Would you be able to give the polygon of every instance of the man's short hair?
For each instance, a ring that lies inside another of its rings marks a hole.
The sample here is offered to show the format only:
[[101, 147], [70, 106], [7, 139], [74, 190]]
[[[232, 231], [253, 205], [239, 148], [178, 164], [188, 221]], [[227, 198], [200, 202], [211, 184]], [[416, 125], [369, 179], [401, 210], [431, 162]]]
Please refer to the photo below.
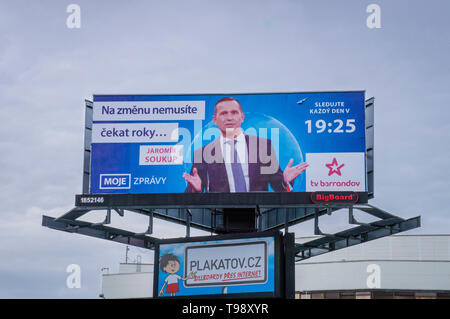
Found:
[[214, 109], [214, 113], [216, 116], [217, 105], [223, 102], [230, 101], [234, 101], [238, 104], [241, 111], [243, 114], [243, 110], [241, 105], [239, 101], [236, 99], [232, 97], [225, 97], [216, 102]]

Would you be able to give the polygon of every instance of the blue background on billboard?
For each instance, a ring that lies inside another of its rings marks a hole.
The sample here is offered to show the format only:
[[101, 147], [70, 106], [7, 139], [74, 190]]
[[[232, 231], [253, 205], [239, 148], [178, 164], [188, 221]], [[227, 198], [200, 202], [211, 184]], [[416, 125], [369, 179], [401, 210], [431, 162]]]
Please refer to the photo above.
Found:
[[[191, 140], [180, 137], [179, 144], [184, 144], [184, 154], [190, 154], [192, 162], [193, 150], [210, 143], [215, 137], [206, 140], [203, 135], [208, 128], [216, 127], [212, 121], [215, 103], [223, 97], [232, 96], [241, 103], [245, 117], [242, 127], [246, 133], [271, 139], [275, 147], [279, 148], [277, 155], [281, 170], [285, 168], [292, 157], [295, 165], [304, 161], [306, 153], [365, 152], [365, 99], [363, 91], [349, 92], [276, 93], [246, 94], [215, 94], [179, 95], [94, 95], [94, 102], [109, 101], [174, 101], [205, 100], [205, 118], [200, 125], [194, 126], [194, 120], [152, 121], [160, 123], [177, 122], [179, 127], [190, 132]], [[91, 193], [183, 193], [186, 187], [186, 182], [182, 176], [184, 172], [189, 172], [191, 168], [190, 162], [179, 165], [139, 165], [139, 153], [140, 145], [175, 145], [175, 143], [92, 143], [91, 164]], [[100, 174], [131, 174], [131, 189], [100, 189]], [[316, 107], [314, 103], [333, 102], [344, 102], [345, 107], [338, 109], [348, 109], [348, 113], [332, 114], [329, 106], [330, 112], [326, 114], [311, 114], [312, 111], [325, 108]], [[340, 119], [345, 124], [341, 129], [346, 130], [346, 121], [354, 118], [356, 129], [353, 133], [333, 133], [328, 130], [334, 130], [338, 125], [332, 121]], [[306, 188], [304, 173], [295, 180], [293, 191], [304, 192]], [[139, 178], [147, 178], [148, 181], [166, 178], [165, 184], [139, 184]], [[315, 124], [317, 120], [324, 120], [327, 126], [323, 133], [318, 133]], [[279, 128], [279, 142], [271, 138], [271, 128]], [[308, 132], [307, 120], [311, 120], [311, 132]], [[115, 123], [131, 123], [132, 121], [118, 121]]]

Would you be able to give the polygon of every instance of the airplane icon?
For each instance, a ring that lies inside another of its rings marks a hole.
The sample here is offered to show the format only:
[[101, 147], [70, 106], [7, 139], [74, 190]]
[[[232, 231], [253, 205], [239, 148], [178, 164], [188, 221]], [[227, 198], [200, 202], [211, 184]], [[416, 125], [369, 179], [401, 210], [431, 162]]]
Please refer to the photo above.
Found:
[[306, 101], [308, 99], [306, 98], [303, 99], [298, 101], [297, 104], [299, 104], [299, 105]]

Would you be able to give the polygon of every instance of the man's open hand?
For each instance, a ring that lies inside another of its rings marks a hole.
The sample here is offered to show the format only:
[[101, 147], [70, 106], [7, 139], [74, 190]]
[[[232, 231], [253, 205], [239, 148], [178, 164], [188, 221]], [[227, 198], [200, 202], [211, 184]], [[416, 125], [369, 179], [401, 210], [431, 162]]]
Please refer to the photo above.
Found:
[[192, 171], [193, 175], [186, 173], [183, 174], [183, 178], [190, 184], [195, 192], [201, 192], [201, 180], [196, 168], [192, 168], [194, 169]]
[[309, 164], [305, 162], [299, 164], [295, 166], [292, 166], [293, 160], [292, 158], [284, 170], [283, 174], [284, 180], [287, 183], [291, 183], [304, 171], [305, 171]]

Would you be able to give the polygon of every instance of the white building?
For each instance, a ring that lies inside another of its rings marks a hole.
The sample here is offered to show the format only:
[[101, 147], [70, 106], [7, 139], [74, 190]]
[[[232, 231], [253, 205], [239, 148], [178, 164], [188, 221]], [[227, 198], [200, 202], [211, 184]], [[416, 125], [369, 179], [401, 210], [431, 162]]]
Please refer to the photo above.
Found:
[[301, 298], [337, 298], [356, 297], [385, 298], [402, 297], [406, 298], [445, 297], [450, 298], [450, 235], [394, 235], [321, 255], [296, 263], [295, 275], [296, 285], [296, 291]]
[[[450, 298], [450, 235], [394, 235], [310, 258], [295, 264], [295, 284], [296, 298], [446, 298]], [[153, 264], [120, 264], [119, 274], [104, 274], [102, 280], [102, 298], [151, 298], [153, 294]], [[312, 237], [295, 239], [298, 243], [309, 241]]]

